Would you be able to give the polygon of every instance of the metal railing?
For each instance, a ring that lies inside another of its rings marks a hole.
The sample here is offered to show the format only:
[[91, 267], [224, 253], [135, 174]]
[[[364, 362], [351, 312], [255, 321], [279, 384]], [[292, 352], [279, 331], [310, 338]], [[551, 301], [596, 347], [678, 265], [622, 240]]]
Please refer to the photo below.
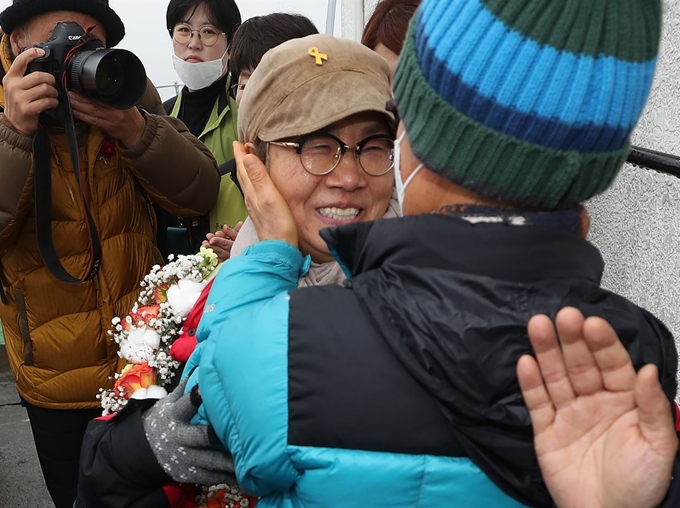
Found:
[[168, 85], [159, 85], [155, 87], [156, 89], [173, 88], [175, 89], [175, 94], [178, 95], [181, 90], [183, 86], [183, 84], [176, 82], [174, 84]]
[[675, 176], [680, 178], [680, 157], [675, 155], [665, 153], [638, 146], [632, 146], [626, 162], [645, 168], [654, 170]]

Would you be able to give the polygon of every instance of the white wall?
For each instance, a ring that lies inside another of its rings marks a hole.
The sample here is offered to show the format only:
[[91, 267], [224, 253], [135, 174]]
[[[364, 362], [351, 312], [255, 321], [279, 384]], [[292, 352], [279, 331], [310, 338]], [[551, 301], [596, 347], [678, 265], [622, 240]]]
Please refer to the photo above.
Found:
[[370, 17], [374, 7], [379, 0], [341, 0], [341, 37], [360, 41], [364, 26]]
[[[592, 200], [587, 206], [592, 222], [589, 238], [601, 251], [606, 263], [603, 286], [626, 297], [655, 314], [672, 330], [679, 345], [680, 331], [680, 179], [626, 164], [613, 186], [604, 194]], [[633, 144], [680, 156], [680, 0], [664, 0], [665, 16], [661, 50], [654, 85], [644, 114], [633, 135]]]

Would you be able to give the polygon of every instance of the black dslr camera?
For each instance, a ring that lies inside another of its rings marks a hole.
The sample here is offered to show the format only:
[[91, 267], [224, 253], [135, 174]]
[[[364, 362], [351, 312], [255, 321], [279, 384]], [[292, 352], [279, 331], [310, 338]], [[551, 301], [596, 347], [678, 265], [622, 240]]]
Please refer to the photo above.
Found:
[[70, 114], [67, 91], [72, 90], [86, 96], [118, 109], [127, 109], [133, 107], [143, 97], [147, 84], [145, 70], [141, 61], [131, 52], [120, 49], [106, 49], [101, 40], [89, 32], [85, 32], [79, 24], [74, 22], [58, 22], [49, 41], [33, 46], [44, 49], [45, 55], [32, 61], [27, 68], [26, 74], [37, 71], [45, 72], [55, 76], [59, 93], [59, 105], [56, 109], [45, 111], [40, 118], [43, 123], [63, 123]]

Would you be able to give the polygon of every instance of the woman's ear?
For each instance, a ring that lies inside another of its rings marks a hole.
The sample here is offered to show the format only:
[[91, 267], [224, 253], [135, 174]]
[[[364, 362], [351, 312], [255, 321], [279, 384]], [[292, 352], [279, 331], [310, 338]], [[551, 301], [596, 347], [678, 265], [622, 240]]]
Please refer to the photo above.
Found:
[[253, 143], [249, 142], [248, 142], [244, 144], [246, 151], [247, 154], [251, 154], [255, 153], [255, 147]]

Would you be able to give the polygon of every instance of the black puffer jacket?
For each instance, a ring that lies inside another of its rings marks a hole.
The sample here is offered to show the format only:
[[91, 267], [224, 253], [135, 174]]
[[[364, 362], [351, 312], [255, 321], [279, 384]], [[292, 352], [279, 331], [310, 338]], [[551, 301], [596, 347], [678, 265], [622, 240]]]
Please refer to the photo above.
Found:
[[[353, 275], [351, 285], [360, 306], [370, 314], [373, 325], [362, 334], [362, 341], [371, 342], [378, 333], [405, 367], [433, 398], [468, 456], [502, 489], [516, 499], [531, 506], [552, 506], [534, 455], [531, 422], [517, 382], [516, 365], [520, 356], [531, 351], [526, 331], [527, 321], [535, 314], [554, 316], [563, 306], [576, 306], [585, 316], [601, 316], [612, 325], [631, 356], [636, 369], [647, 363], [656, 363], [666, 396], [673, 402], [676, 392], [677, 353], [672, 335], [658, 319], [626, 299], [599, 287], [604, 264], [597, 249], [576, 234], [541, 226], [510, 226], [502, 224], [472, 224], [453, 216], [433, 215], [355, 225], [322, 232], [324, 238]], [[291, 321], [294, 317], [295, 297], [293, 293]]]

